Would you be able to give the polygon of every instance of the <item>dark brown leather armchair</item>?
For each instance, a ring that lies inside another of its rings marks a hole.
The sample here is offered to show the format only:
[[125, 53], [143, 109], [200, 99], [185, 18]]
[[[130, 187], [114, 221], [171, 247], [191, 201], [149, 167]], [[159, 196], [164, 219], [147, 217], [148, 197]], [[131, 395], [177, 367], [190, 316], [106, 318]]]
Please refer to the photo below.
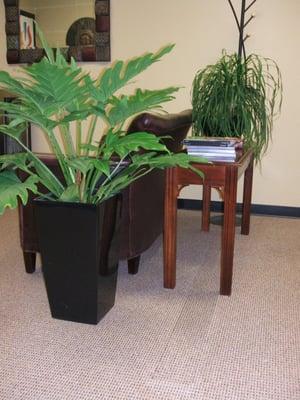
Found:
[[[126, 259], [128, 262], [128, 272], [132, 274], [137, 273], [141, 254], [150, 247], [157, 237], [162, 233], [163, 227], [164, 201], [165, 179], [165, 172], [161, 170], [155, 170], [132, 184], [128, 188], [123, 191], [121, 226], [121, 238], [120, 259]], [[165, 144], [171, 151], [176, 152], [180, 151], [182, 147], [182, 141], [185, 137], [191, 125], [192, 119], [192, 114], [190, 109], [177, 114], [155, 115], [157, 114], [144, 113], [139, 115], [133, 119], [128, 129], [129, 133], [140, 131], [146, 131], [161, 136], [170, 135], [171, 139], [165, 139]], [[35, 271], [36, 254], [39, 250], [38, 240], [35, 226], [34, 209], [31, 196], [26, 206], [19, 205], [19, 215], [20, 239], [23, 252], [26, 272], [31, 273]], [[43, 161], [59, 174], [57, 166], [52, 156], [41, 155]]]

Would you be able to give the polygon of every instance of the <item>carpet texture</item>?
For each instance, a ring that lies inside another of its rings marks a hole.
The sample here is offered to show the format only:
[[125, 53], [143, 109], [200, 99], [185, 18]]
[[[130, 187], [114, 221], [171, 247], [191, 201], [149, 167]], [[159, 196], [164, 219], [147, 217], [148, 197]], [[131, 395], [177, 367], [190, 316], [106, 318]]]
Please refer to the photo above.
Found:
[[7, 400], [182, 400], [300, 400], [300, 220], [252, 216], [250, 236], [242, 236], [237, 228], [232, 297], [219, 296], [220, 226], [212, 226], [210, 233], [200, 232], [200, 212], [179, 211], [178, 218], [177, 287], [173, 290], [162, 289], [162, 251], [161, 238], [143, 255], [138, 275], [128, 275], [125, 262], [120, 263], [116, 303], [113, 308], [97, 326], [87, 325], [51, 319], [40, 265], [32, 276], [25, 273], [21, 251], [19, 247], [17, 213], [9, 211], [0, 220], [0, 400]]

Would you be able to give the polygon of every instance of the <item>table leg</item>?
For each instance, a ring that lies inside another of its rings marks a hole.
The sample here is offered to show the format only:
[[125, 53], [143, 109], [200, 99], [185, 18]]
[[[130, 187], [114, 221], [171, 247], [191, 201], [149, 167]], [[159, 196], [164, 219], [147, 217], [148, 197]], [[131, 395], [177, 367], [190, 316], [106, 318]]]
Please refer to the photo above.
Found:
[[204, 183], [203, 186], [203, 195], [202, 214], [202, 225], [201, 230], [204, 231], [209, 231], [210, 219], [210, 212], [211, 192], [211, 186]]
[[172, 289], [176, 286], [176, 252], [177, 230], [177, 197], [178, 193], [176, 172], [176, 168], [170, 168], [166, 170], [165, 208], [164, 223], [164, 244], [163, 248], [164, 258], [164, 287]]
[[243, 210], [242, 215], [241, 234], [245, 235], [249, 235], [250, 225], [250, 215], [251, 201], [252, 191], [253, 169], [253, 156], [244, 174], [244, 178], [243, 199]]
[[222, 231], [221, 265], [220, 282], [220, 294], [229, 296], [231, 293], [233, 266], [235, 231], [236, 200], [237, 190], [237, 169], [233, 167], [227, 166], [226, 171], [224, 193], [224, 219]]

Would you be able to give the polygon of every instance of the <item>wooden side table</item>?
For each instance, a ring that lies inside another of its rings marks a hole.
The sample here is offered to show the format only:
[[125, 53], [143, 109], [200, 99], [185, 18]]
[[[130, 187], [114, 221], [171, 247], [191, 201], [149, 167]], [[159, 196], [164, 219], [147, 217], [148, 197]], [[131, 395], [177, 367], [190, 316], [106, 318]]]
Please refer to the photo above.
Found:
[[234, 162], [216, 162], [212, 164], [195, 163], [194, 167], [202, 170], [205, 175], [204, 180], [193, 171], [177, 167], [167, 169], [166, 176], [165, 210], [164, 231], [164, 288], [174, 288], [176, 284], [176, 244], [177, 222], [177, 198], [181, 188], [188, 185], [193, 184], [204, 185], [203, 196], [203, 209], [202, 230], [208, 230], [209, 224], [209, 215], [210, 193], [211, 187], [218, 187], [223, 189], [224, 197], [224, 220], [222, 230], [220, 285], [220, 295], [231, 295], [235, 233], [235, 222], [237, 187], [238, 179], [244, 174], [243, 210], [242, 217], [241, 234], [249, 235], [250, 221], [250, 212], [252, 188], [253, 166], [253, 152], [250, 150], [243, 152], [238, 152]]

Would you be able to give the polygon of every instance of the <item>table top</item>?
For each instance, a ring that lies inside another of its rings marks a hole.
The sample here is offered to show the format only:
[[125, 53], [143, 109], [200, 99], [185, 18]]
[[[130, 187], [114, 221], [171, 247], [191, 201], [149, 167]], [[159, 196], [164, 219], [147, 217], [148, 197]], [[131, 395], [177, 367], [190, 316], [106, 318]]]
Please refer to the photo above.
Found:
[[204, 180], [208, 184], [214, 186], [224, 186], [226, 179], [226, 175], [229, 170], [235, 171], [237, 178], [239, 178], [244, 172], [251, 162], [253, 158], [253, 151], [250, 149], [246, 150], [240, 150], [236, 152], [236, 158], [234, 161], [230, 161], [226, 162], [222, 161], [206, 163], [200, 162], [192, 163], [193, 167], [203, 172], [205, 179], [202, 178], [191, 169], [179, 167], [175, 167], [174, 172], [176, 179], [177, 184], [187, 185], [192, 184], [203, 184]]

